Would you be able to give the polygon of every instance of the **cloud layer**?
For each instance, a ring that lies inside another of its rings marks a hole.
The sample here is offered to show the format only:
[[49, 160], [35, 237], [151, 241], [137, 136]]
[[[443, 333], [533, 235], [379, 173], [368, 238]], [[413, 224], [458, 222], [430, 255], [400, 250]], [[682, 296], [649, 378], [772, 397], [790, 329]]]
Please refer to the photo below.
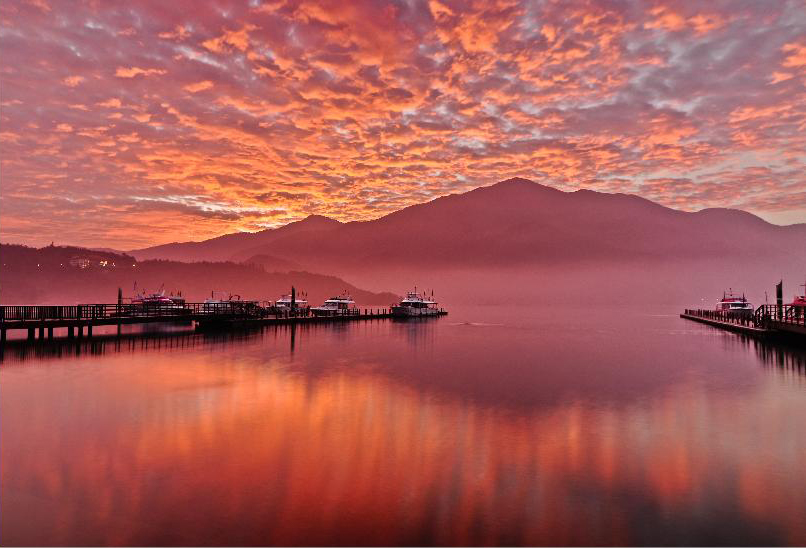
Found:
[[563, 189], [585, 188], [636, 193], [676, 208], [741, 207], [779, 222], [806, 222], [806, 6], [800, 1], [635, 2], [624, 0], [498, 2], [220, 2], [76, 3], [10, 1], [0, 4], [0, 82], [2, 86], [0, 118], [0, 239], [35, 244], [55, 241], [126, 248], [279, 225], [315, 212], [343, 220], [373, 218], [410, 204], [520, 175]]

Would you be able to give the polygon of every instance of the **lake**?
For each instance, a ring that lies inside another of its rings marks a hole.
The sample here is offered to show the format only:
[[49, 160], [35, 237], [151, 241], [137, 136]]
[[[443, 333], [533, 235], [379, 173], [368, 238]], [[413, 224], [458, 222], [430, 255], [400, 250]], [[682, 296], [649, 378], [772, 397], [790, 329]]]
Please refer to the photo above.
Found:
[[30, 346], [8, 343], [0, 370], [0, 540], [3, 544], [156, 545], [280, 545], [691, 544], [806, 545], [806, 352], [761, 343], [678, 318], [676, 308], [653, 309], [557, 307], [453, 308], [447, 317], [417, 321], [384, 320], [213, 334], [172, 332]]

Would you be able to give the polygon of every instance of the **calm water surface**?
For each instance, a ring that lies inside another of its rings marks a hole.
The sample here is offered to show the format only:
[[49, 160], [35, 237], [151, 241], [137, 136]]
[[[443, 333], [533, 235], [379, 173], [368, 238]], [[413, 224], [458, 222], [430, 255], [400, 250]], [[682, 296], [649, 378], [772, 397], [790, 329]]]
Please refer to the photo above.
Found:
[[0, 366], [0, 541], [4, 544], [238, 544], [462, 544], [806, 544], [806, 355], [800, 351], [775, 348], [677, 318], [675, 311], [474, 308], [453, 310], [449, 317], [418, 322], [381, 321], [297, 328], [282, 327], [227, 335], [171, 334], [35, 347], [8, 346]]

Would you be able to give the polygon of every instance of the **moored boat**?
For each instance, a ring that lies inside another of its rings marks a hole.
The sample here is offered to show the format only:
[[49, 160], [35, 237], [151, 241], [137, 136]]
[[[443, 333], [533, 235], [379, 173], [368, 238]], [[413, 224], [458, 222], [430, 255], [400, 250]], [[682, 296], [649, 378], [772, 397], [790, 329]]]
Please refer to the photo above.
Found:
[[440, 311], [437, 307], [437, 302], [433, 300], [433, 291], [430, 299], [416, 290], [407, 292], [406, 297], [401, 300], [398, 304], [392, 307], [392, 315], [400, 317], [409, 317], [434, 316], [439, 315]]
[[355, 303], [351, 297], [345, 294], [340, 296], [328, 298], [321, 306], [311, 308], [310, 310], [313, 315], [319, 317], [328, 317], [354, 315], [358, 313], [358, 309], [353, 306]]
[[795, 295], [793, 300], [789, 305], [794, 306], [801, 308], [806, 308], [806, 282], [800, 286], [804, 288], [804, 295]]
[[300, 295], [283, 294], [279, 299], [275, 301], [274, 306], [275, 310], [280, 314], [291, 314], [292, 310], [298, 314], [307, 312], [309, 305], [304, 293]]
[[744, 295], [739, 296], [738, 294], [733, 293], [732, 288], [728, 291], [723, 293], [723, 297], [718, 301], [715, 309], [716, 311], [736, 316], [752, 316], [754, 312], [753, 304], [748, 301]]
[[180, 291], [176, 296], [172, 294], [168, 297], [174, 304], [183, 308], [185, 308], [186, 302], [186, 300], [184, 296], [183, 297]]
[[[230, 314], [237, 313], [244, 313], [254, 311], [260, 308], [260, 304], [256, 301], [248, 300], [242, 300], [240, 295], [223, 292], [211, 291], [211, 297], [204, 301], [202, 309], [205, 313]], [[218, 297], [216, 293], [222, 294]], [[223, 298], [224, 293], [227, 297]]]
[[138, 308], [150, 308], [169, 309], [173, 308], [178, 309], [184, 309], [184, 299], [171, 296], [166, 296], [163, 287], [160, 291], [148, 294], [144, 290], [131, 299], [131, 304]]

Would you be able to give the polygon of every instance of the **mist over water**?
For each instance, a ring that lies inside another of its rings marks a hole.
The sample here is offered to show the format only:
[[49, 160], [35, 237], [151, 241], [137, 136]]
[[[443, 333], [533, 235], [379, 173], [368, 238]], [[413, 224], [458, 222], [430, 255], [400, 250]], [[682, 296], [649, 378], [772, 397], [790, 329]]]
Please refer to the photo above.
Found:
[[806, 425], [806, 353], [770, 346], [679, 319], [673, 309], [557, 307], [464, 307], [443, 318], [414, 322], [378, 321], [214, 334], [170, 333], [34, 346], [10, 344], [3, 355], [0, 402], [2, 494], [0, 540], [6, 544], [649, 544], [806, 544]]

